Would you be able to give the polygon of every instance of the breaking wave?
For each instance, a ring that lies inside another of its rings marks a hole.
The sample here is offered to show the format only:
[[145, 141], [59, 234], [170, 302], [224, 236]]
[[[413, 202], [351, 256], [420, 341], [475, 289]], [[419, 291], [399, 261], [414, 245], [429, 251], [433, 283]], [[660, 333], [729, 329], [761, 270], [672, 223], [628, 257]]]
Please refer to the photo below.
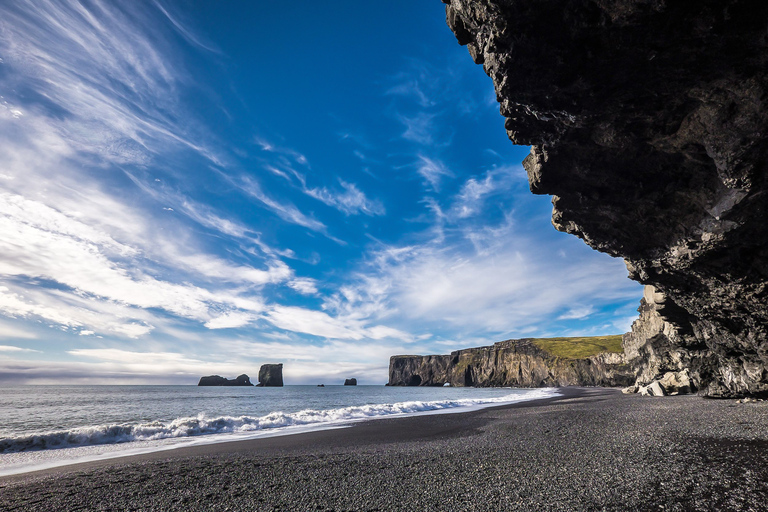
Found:
[[239, 434], [295, 426], [320, 426], [374, 418], [467, 407], [477, 407], [551, 397], [556, 393], [549, 389], [531, 390], [524, 395], [513, 394], [502, 397], [482, 399], [464, 399], [433, 401], [413, 401], [388, 404], [365, 405], [323, 410], [308, 409], [292, 413], [274, 412], [260, 417], [238, 416], [225, 416], [210, 418], [202, 414], [195, 417], [178, 418], [168, 422], [157, 421], [137, 424], [102, 425], [14, 437], [0, 438], [0, 454], [53, 449], [167, 439], [216, 434]]

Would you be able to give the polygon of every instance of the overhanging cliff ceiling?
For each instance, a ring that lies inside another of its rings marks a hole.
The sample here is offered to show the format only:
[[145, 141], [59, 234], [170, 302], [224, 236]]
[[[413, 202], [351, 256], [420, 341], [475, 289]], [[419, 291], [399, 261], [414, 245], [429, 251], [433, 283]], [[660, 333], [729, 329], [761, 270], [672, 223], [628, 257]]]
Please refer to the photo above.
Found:
[[447, 21], [459, 41], [493, 80], [507, 131], [512, 142], [534, 146], [525, 164], [532, 193], [553, 195], [553, 223], [557, 229], [577, 235], [593, 248], [625, 259], [632, 279], [654, 286], [668, 298], [662, 313], [678, 330], [671, 343], [697, 354], [701, 384], [713, 396], [768, 393], [768, 190], [766, 166], [768, 123], [766, 104], [768, 53], [768, 2], [754, 1], [665, 2], [661, 0], [452, 0], [446, 5]]

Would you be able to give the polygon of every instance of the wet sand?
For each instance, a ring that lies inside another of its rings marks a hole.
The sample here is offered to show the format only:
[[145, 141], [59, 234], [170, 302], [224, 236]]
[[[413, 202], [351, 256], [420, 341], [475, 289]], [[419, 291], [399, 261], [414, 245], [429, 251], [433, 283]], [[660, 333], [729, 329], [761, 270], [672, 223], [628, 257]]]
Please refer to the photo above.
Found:
[[566, 388], [562, 397], [466, 413], [432, 415], [370, 421], [349, 428], [246, 441], [207, 445], [57, 468], [40, 472], [0, 478], [0, 510], [259, 510], [452, 510], [554, 510], [768, 510], [768, 402], [737, 404], [734, 400], [713, 401], [694, 396], [654, 398], [621, 395], [616, 389]]

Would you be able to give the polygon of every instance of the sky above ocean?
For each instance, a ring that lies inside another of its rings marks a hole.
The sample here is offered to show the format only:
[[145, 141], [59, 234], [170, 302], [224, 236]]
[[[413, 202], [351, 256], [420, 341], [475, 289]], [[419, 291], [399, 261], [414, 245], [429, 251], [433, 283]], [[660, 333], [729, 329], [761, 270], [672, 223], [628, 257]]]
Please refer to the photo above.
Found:
[[283, 362], [286, 384], [327, 382], [356, 376], [361, 384], [384, 384], [390, 355], [438, 353], [520, 337], [616, 334], [628, 331], [642, 294], [641, 286], [627, 279], [623, 261], [593, 251], [577, 238], [553, 230], [550, 197], [531, 195], [521, 162], [530, 149], [510, 144], [491, 83], [446, 26], [443, 4], [437, 0], [286, 2], [28, 0], [0, 5], [0, 383], [196, 383], [200, 375], [255, 375], [263, 362]]

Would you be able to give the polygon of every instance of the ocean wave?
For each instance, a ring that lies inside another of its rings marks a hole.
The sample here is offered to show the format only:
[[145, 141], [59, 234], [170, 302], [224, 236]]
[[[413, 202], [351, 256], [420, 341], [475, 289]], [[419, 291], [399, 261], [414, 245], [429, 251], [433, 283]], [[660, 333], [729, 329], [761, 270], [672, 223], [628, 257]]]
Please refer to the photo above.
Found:
[[295, 426], [308, 426], [340, 423], [373, 418], [459, 408], [525, 401], [552, 396], [552, 390], [541, 389], [531, 391], [523, 395], [513, 394], [501, 397], [482, 399], [465, 399], [430, 401], [413, 401], [385, 404], [375, 404], [323, 410], [308, 409], [292, 413], [274, 412], [261, 417], [239, 416], [225, 416], [210, 418], [202, 414], [195, 417], [178, 418], [168, 422], [153, 422], [134, 424], [103, 425], [5, 438], [0, 438], [0, 454], [141, 441], [152, 441], [165, 439], [217, 434], [237, 434]]

